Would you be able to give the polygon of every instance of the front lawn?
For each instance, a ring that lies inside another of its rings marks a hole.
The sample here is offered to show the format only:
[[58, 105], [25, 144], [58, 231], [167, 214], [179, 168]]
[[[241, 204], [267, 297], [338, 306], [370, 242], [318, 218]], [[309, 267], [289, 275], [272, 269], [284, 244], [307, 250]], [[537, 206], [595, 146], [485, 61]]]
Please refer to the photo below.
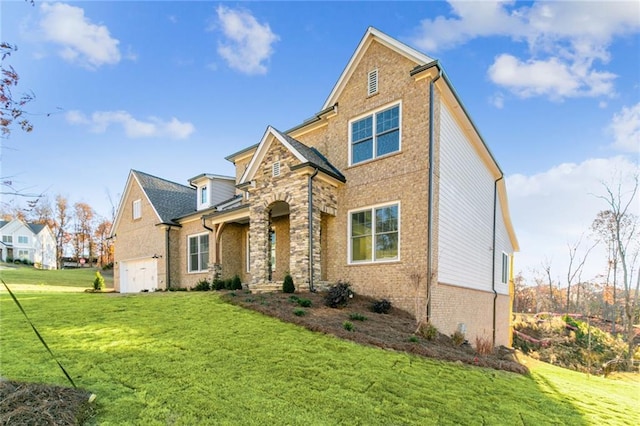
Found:
[[[403, 353], [362, 346], [327, 335], [320, 334], [223, 302], [217, 293], [175, 292], [130, 295], [21, 293], [17, 296], [57, 357], [79, 386], [97, 394], [97, 416], [90, 421], [97, 424], [182, 424], [440, 424], [639, 424], [637, 382], [614, 381], [564, 370], [544, 364], [534, 364], [529, 376], [437, 361]], [[61, 371], [45, 350], [7, 293], [0, 294], [0, 376], [14, 380], [68, 385]]]
[[[92, 288], [95, 274], [98, 269], [94, 268], [63, 269], [57, 270], [45, 270], [37, 269], [31, 266], [0, 263], [0, 278], [6, 282], [13, 291], [22, 289], [51, 291], [78, 290], [85, 288]], [[104, 277], [107, 287], [113, 287], [113, 276], [112, 271], [100, 271]], [[4, 286], [0, 285], [0, 291], [4, 290]], [[49, 287], [57, 287], [54, 289]]]

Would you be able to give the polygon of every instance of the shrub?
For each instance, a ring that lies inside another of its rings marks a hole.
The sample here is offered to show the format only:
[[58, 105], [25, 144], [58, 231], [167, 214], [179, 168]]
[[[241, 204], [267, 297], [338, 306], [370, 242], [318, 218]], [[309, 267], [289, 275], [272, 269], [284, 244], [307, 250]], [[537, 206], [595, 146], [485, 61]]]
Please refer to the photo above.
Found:
[[492, 342], [489, 338], [477, 336], [475, 340], [476, 346], [476, 352], [481, 355], [488, 355], [492, 353], [493, 351], [493, 346]]
[[203, 279], [199, 281], [198, 281], [194, 287], [191, 289], [194, 291], [209, 291], [211, 288], [211, 284], [207, 279]]
[[417, 336], [413, 335], [411, 336], [410, 336], [408, 340], [413, 343], [417, 343], [419, 342], [419, 338]]
[[465, 341], [465, 334], [458, 330], [452, 334], [451, 337], [453, 343], [457, 346], [461, 346]]
[[234, 290], [242, 290], [242, 282], [240, 277], [237, 273], [231, 280], [231, 289]]
[[297, 304], [299, 300], [299, 297], [294, 295], [290, 295], [288, 299], [290, 303], [292, 303]]
[[225, 289], [230, 290], [234, 290], [233, 286], [234, 284], [232, 279], [226, 279], [225, 282]]
[[334, 308], [343, 307], [347, 305], [349, 301], [353, 296], [353, 292], [350, 287], [350, 284], [345, 282], [339, 282], [331, 287], [325, 297], [325, 305]]
[[290, 274], [287, 273], [284, 278], [283, 284], [283, 288], [282, 289], [284, 293], [293, 293], [295, 292], [295, 288], [294, 284], [293, 279]]
[[359, 321], [363, 321], [367, 320], [367, 317], [359, 313], [351, 313], [349, 317], [352, 320]]
[[225, 281], [220, 279], [216, 279], [212, 282], [211, 287], [211, 288], [217, 290], [217, 291], [225, 289]]
[[298, 308], [293, 311], [294, 315], [298, 316], [302, 316], [306, 315], [306, 311], [303, 309]]
[[419, 327], [418, 332], [421, 336], [430, 341], [435, 340], [438, 334], [438, 330], [437, 329], [433, 324], [426, 322], [428, 323], [424, 323]]
[[391, 308], [391, 303], [390, 301], [386, 299], [381, 299], [383, 300], [376, 301], [373, 303], [372, 308], [373, 312], [381, 314], [388, 314]]
[[105, 281], [103, 277], [98, 270], [97, 272], [96, 270], [96, 276], [93, 282], [93, 288], [98, 291], [103, 290], [105, 286]]
[[301, 298], [296, 302], [302, 307], [311, 307], [312, 305], [312, 301], [308, 299]]
[[355, 330], [355, 326], [349, 321], [344, 321], [343, 323], [343, 327], [346, 331], [350, 331], [351, 332]]

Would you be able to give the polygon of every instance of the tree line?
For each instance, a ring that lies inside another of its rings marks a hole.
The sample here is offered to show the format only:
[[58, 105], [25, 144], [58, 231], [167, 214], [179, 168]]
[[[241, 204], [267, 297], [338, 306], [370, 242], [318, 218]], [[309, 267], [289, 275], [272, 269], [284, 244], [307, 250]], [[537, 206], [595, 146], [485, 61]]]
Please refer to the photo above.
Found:
[[28, 201], [26, 207], [7, 204], [2, 205], [0, 214], [3, 220], [19, 219], [25, 222], [48, 225], [52, 231], [55, 238], [57, 251], [57, 268], [63, 267], [63, 257], [73, 257], [77, 263], [84, 259], [91, 264], [95, 264], [100, 267], [106, 267], [113, 264], [113, 245], [109, 237], [112, 226], [112, 220], [101, 216], [88, 204], [83, 202], [77, 202], [72, 205], [65, 196], [58, 194], [53, 201], [44, 196]]
[[[634, 211], [638, 210], [639, 175], [635, 174], [629, 178], [631, 184], [627, 190], [623, 189], [622, 177], [615, 185], [603, 184], [604, 194], [597, 197], [602, 200], [604, 209], [598, 212], [590, 226], [576, 242], [567, 245], [568, 266], [562, 279], [553, 279], [556, 271], [552, 272], [552, 262], [548, 259], [543, 260], [538, 268], [533, 269], [533, 278], [528, 282], [520, 272], [514, 279], [514, 293], [513, 312], [529, 313], [556, 312], [567, 314], [580, 314], [591, 318], [598, 317], [610, 324], [612, 334], [618, 334], [621, 329], [628, 344], [628, 356], [632, 358], [634, 351], [635, 325], [640, 321], [640, 307], [638, 301], [640, 286], [640, 219]], [[588, 261], [600, 262], [603, 271], [595, 277], [584, 279], [583, 270]], [[591, 260], [590, 256], [594, 248], [599, 245], [605, 249], [606, 257], [598, 260]]]

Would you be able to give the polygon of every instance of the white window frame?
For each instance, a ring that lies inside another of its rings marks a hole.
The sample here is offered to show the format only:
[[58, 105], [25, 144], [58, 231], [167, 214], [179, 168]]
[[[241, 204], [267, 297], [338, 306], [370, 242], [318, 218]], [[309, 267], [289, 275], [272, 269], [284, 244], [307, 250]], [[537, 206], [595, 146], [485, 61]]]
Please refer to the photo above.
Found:
[[29, 244], [29, 240], [28, 236], [24, 236], [20, 235], [19, 237], [18, 235], [18, 244]]
[[[353, 118], [348, 121], [348, 146], [349, 166], [361, 165], [377, 159], [396, 154], [402, 151], [402, 114], [403, 110], [402, 105], [402, 100], [386, 104]], [[396, 105], [399, 109], [398, 116], [398, 150], [387, 153], [380, 156], [376, 156], [377, 144], [377, 140], [375, 132], [376, 122], [376, 114], [382, 111], [396, 107]], [[353, 163], [353, 146], [352, 123], [359, 121], [368, 117], [368, 116], [372, 116], [372, 134], [373, 140], [372, 157], [356, 163]]]
[[11, 235], [3, 235], [2, 238], [2, 242], [5, 243], [13, 244], [13, 236]]
[[509, 256], [506, 252], [502, 252], [501, 261], [501, 283], [506, 284], [508, 283], [509, 277]]
[[[347, 253], [347, 264], [352, 265], [375, 264], [397, 262], [401, 260], [401, 202], [398, 200], [395, 201], [351, 209], [347, 213], [347, 244], [348, 248]], [[398, 219], [397, 230], [398, 238], [397, 257], [391, 258], [375, 259], [375, 210], [390, 206], [397, 206], [398, 211], [397, 214]], [[372, 233], [371, 256], [371, 260], [352, 261], [352, 219], [351, 215], [354, 213], [364, 212], [365, 211], [372, 211]]]
[[[187, 273], [200, 273], [208, 271], [209, 263], [209, 257], [211, 249], [209, 233], [205, 232], [203, 233], [195, 234], [187, 236], [187, 245], [186, 249], [187, 257]], [[207, 265], [203, 269], [202, 267], [200, 247], [201, 243], [200, 238], [204, 236], [208, 237]], [[191, 255], [192, 257], [191, 246], [191, 238], [197, 238], [197, 245], [198, 265], [198, 269], [193, 269], [192, 266]]]
[[367, 96], [371, 96], [378, 93], [378, 79], [379, 75], [377, 67], [376, 69], [369, 71], [367, 75]]
[[142, 210], [141, 199], [137, 199], [132, 202], [132, 214], [133, 220], [141, 219], [142, 215]]
[[200, 204], [202, 205], [206, 205], [208, 202], [208, 187], [209, 186], [205, 185], [201, 187], [200, 188]]
[[30, 258], [30, 254], [28, 249], [18, 249], [17, 252], [17, 258], [21, 260], [29, 260]]

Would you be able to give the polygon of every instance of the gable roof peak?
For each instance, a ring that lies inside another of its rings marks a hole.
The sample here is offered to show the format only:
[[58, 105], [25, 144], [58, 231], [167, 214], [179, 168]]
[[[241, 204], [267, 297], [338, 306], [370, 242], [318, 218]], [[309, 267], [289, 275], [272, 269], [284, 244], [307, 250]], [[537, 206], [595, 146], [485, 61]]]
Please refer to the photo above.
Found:
[[388, 48], [414, 62], [418, 66], [433, 62], [434, 59], [398, 40], [390, 36], [374, 27], [369, 26], [355, 51], [324, 104], [322, 108], [323, 110], [335, 104], [339, 96], [350, 77], [363, 56], [368, 46], [375, 40]]

